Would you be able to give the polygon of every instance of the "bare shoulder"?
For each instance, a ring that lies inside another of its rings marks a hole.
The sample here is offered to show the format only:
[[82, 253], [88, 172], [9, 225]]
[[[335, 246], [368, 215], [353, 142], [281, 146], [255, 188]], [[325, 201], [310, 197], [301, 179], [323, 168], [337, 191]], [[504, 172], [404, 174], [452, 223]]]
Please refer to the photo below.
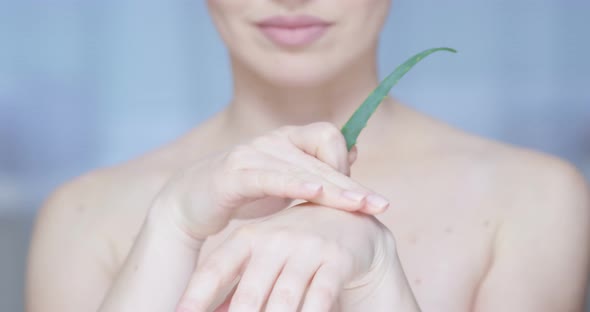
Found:
[[[190, 139], [182, 138], [155, 151], [117, 166], [95, 170], [66, 183], [53, 192], [39, 211], [31, 243], [27, 276], [27, 303], [30, 311], [46, 311], [48, 307], [54, 307], [56, 311], [61, 309], [64, 298], [79, 298], [79, 302], [67, 301], [72, 310], [83, 310], [92, 300], [91, 306], [97, 306], [132, 246], [139, 231], [153, 199], [172, 175], [215, 147], [208, 144], [202, 135], [209, 126], [205, 125], [190, 134]], [[46, 287], [48, 280], [52, 284], [51, 288]]]
[[521, 207], [537, 210], [543, 207], [548, 209], [552, 206], [565, 213], [574, 209], [579, 213], [588, 213], [590, 203], [589, 188], [586, 179], [574, 165], [562, 159], [532, 151], [503, 146], [498, 148], [498, 165], [501, 170], [499, 177], [505, 181], [503, 190], [508, 198]]
[[512, 203], [533, 209], [549, 205], [553, 202], [562, 202], [577, 203], [576, 207], [584, 207], [590, 204], [588, 185], [585, 178], [575, 166], [560, 158], [532, 150], [503, 143], [470, 134], [417, 113], [413, 113], [417, 131], [426, 143], [419, 150], [430, 162], [436, 157], [438, 163], [442, 166], [479, 175], [493, 193], [506, 204]]
[[149, 203], [165, 180], [164, 175], [151, 168], [146, 167], [142, 171], [138, 165], [133, 162], [129, 164], [92, 171], [64, 184], [54, 191], [41, 208], [38, 214], [34, 231], [31, 252], [32, 263], [49, 259], [65, 264], [69, 261], [79, 264], [89, 261], [106, 275], [111, 274], [117, 253], [117, 246], [111, 243], [121, 238], [122, 230], [139, 229], [143, 220], [143, 216], [149, 207]]
[[41, 221], [47, 219], [60, 219], [70, 221], [73, 225], [78, 224], [83, 228], [88, 228], [88, 224], [83, 225], [84, 221], [92, 222], [95, 226], [105, 218], [112, 217], [114, 211], [121, 217], [125, 215], [127, 211], [137, 210], [138, 205], [148, 202], [147, 195], [155, 193], [165, 180], [165, 174], [156, 168], [131, 162], [127, 164], [94, 170], [72, 180], [62, 185], [53, 192], [42, 207], [38, 217]]
[[531, 150], [502, 143], [459, 132], [454, 134], [459, 153], [464, 153], [463, 157], [470, 160], [468, 164], [477, 170], [481, 170], [488, 173], [495, 194], [506, 209], [505, 213], [513, 213], [517, 211], [539, 215], [541, 209], [555, 210], [563, 214], [572, 213], [589, 215], [590, 209], [590, 203], [589, 188], [586, 180], [582, 173], [571, 163], [558, 157]]
[[[28, 262], [26, 300], [28, 311], [71, 311], [98, 307], [116, 272], [116, 246], [112, 244], [110, 239], [120, 236], [121, 225], [126, 224], [130, 227], [137, 223], [129, 223], [130, 210], [140, 211], [129, 207], [137, 204], [137, 195], [131, 195], [144, 186], [131, 185], [129, 176], [123, 170], [105, 169], [92, 172], [65, 184], [56, 190], [47, 200], [38, 214], [32, 238]], [[68, 300], [67, 309], [63, 303]]]
[[[476, 202], [497, 218], [499, 226], [497, 236], [499, 242], [530, 239], [543, 237], [545, 241], [564, 246], [568, 246], [580, 253], [578, 259], [587, 259], [590, 254], [590, 189], [584, 176], [574, 165], [557, 157], [475, 136], [456, 129], [426, 117], [417, 117], [425, 136], [430, 138], [426, 147], [429, 161], [438, 163], [444, 170], [446, 177], [459, 175], [465, 177], [457, 188], [464, 191], [474, 189], [481, 192]], [[581, 269], [589, 264], [580, 264]]]
[[212, 126], [210, 121], [199, 127], [190, 133], [167, 145], [126, 162], [115, 166], [94, 170], [64, 184], [54, 191], [40, 211], [37, 224], [41, 226], [55, 223], [63, 229], [70, 231], [100, 231], [108, 235], [116, 228], [137, 228], [143, 222], [143, 217], [153, 199], [171, 176], [203, 155], [216, 148], [207, 142], [205, 134], [209, 131]]
[[458, 183], [460, 191], [473, 190], [473, 184], [479, 184], [483, 190], [475, 203], [496, 217], [497, 225], [492, 238], [493, 260], [488, 268], [477, 295], [477, 310], [496, 311], [518, 310], [537, 311], [574, 311], [583, 306], [587, 277], [590, 272], [590, 190], [586, 179], [575, 166], [559, 158], [530, 150], [501, 143], [468, 134], [435, 121], [425, 121], [425, 131], [434, 139], [427, 145], [432, 156], [427, 158], [452, 171], [446, 171], [445, 179], [454, 181], [451, 174], [470, 178]]
[[[111, 267], [113, 262], [118, 263], [126, 252], [125, 248], [130, 245], [140, 228], [152, 202], [169, 178], [189, 162], [188, 158], [180, 148], [166, 147], [158, 151], [116, 166], [94, 170], [64, 184], [52, 193], [39, 212], [36, 224], [36, 232], [50, 232], [63, 238], [72, 237], [92, 237], [101, 243], [99, 249], [111, 254], [105, 261], [109, 261]], [[39, 237], [46, 241], [47, 236], [35, 235], [34, 240]], [[62, 238], [55, 237], [56, 242]]]

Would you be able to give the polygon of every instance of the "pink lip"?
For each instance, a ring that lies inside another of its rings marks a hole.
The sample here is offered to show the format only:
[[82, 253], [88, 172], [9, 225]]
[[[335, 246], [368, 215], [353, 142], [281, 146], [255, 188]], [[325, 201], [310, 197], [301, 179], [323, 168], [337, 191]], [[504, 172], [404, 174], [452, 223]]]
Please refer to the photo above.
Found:
[[258, 26], [266, 37], [277, 45], [288, 47], [302, 47], [310, 44], [321, 38], [331, 24], [316, 17], [301, 15], [299, 16], [278, 16], [269, 18], [257, 23]]

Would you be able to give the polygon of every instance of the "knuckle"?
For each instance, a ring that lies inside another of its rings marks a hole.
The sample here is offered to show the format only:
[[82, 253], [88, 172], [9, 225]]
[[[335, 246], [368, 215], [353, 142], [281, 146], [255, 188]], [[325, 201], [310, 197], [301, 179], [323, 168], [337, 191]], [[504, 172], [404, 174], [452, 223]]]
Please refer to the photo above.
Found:
[[326, 122], [322, 122], [319, 126], [320, 132], [320, 136], [322, 139], [328, 141], [344, 139], [339, 129], [334, 125], [330, 123]]
[[294, 306], [297, 304], [297, 300], [296, 293], [292, 288], [284, 286], [281, 286], [276, 289], [275, 288], [276, 293], [276, 297], [275, 298], [279, 304], [289, 306]]
[[331, 242], [327, 242], [329, 243], [324, 243], [323, 250], [325, 250], [325, 254], [326, 254], [328, 259], [336, 259], [340, 262], [344, 263], [344, 262], [354, 258], [354, 256], [352, 252], [348, 249], [337, 243]]
[[251, 145], [259, 148], [267, 146], [272, 146], [277, 140], [276, 141], [276, 136], [271, 133], [271, 134], [264, 135], [256, 138], [251, 141]]
[[246, 161], [254, 155], [254, 150], [247, 145], [238, 145], [228, 152], [224, 160], [224, 168], [230, 170], [237, 170], [245, 168]]
[[328, 255], [333, 256], [340, 256], [342, 251], [340, 247], [337, 243], [333, 242], [324, 242], [323, 247], [323, 248]]
[[326, 243], [325, 239], [322, 238], [314, 235], [307, 235], [301, 238], [301, 239], [303, 247], [307, 250], [317, 251], [322, 250]]
[[289, 242], [292, 240], [293, 235], [288, 229], [284, 228], [277, 228], [272, 234], [272, 238], [270, 238], [269, 243], [269, 247], [270, 247], [274, 248], [272, 249], [283, 248], [290, 243]]
[[283, 177], [279, 183], [280, 189], [282, 194], [279, 195], [287, 197], [286, 196], [289, 192], [289, 190], [299, 186], [300, 179], [298, 178], [296, 174], [288, 174]]
[[351, 274], [357, 270], [355, 270], [356, 264], [353, 257], [350, 254], [349, 256], [345, 256], [341, 258], [340, 267], [342, 275], [343, 274], [346, 276], [352, 275]]
[[319, 236], [307, 233], [296, 232], [291, 234], [291, 238], [285, 245], [289, 246], [289, 248], [296, 250], [299, 252], [306, 253], [319, 256], [324, 255], [323, 258], [327, 258], [324, 253], [327, 243], [325, 239]]
[[287, 177], [294, 179], [306, 175], [306, 174], [303, 169], [302, 169], [299, 167], [294, 165], [290, 165], [284, 169], [284, 173], [283, 174]]
[[353, 254], [352, 251], [342, 245], [338, 244], [335, 244], [334, 248], [336, 254], [343, 258], [348, 258], [346, 259], [352, 258]]
[[318, 302], [322, 307], [326, 308], [330, 307], [335, 300], [336, 298], [336, 293], [333, 288], [326, 284], [321, 284], [316, 287], [315, 291], [318, 301]]
[[178, 310], [181, 311], [203, 311], [208, 308], [203, 301], [199, 299], [189, 298], [184, 298], [179, 302], [178, 306]]
[[239, 227], [230, 234], [229, 237], [230, 240], [235, 241], [240, 244], [245, 244], [252, 247], [256, 239], [258, 231], [254, 224], [250, 224], [248, 225], [243, 225]]
[[291, 126], [287, 125], [289, 126], [283, 126], [274, 131], [276, 133], [282, 136], [285, 135], [287, 135], [291, 133], [296, 130], [297, 127], [295, 126]]
[[299, 188], [302, 181], [300, 170], [294, 167], [288, 167], [282, 172], [274, 176], [273, 180], [268, 182], [272, 188], [277, 190], [278, 194], [276, 196], [286, 198], [296, 190]]
[[273, 255], [277, 256], [282, 255], [286, 255], [290, 253], [290, 251], [297, 242], [296, 236], [293, 232], [286, 228], [278, 228], [267, 232], [263, 235], [260, 236], [261, 239], [256, 245], [253, 252], [263, 256]]
[[326, 164], [322, 164], [322, 168], [320, 168], [321, 171], [325, 178], [329, 180], [333, 180], [337, 181], [343, 177], [342, 173], [341, 173], [333, 168]]
[[268, 151], [284, 150], [289, 148], [291, 144], [287, 138], [286, 140], [286, 136], [277, 131], [274, 131], [270, 133], [256, 138], [251, 142], [251, 146], [255, 149], [262, 151]]
[[[318, 173], [322, 180], [333, 181], [343, 181], [346, 188], [358, 187], [355, 182], [342, 174], [342, 173], [331, 166], [325, 163], [321, 162], [314, 164], [315, 169]], [[334, 185], [334, 191], [342, 190], [344, 188], [339, 185]]]
[[228, 178], [225, 171], [221, 170], [222, 171], [217, 171], [212, 174], [211, 177], [208, 190], [212, 196], [212, 198], [216, 199], [223, 198], [228, 188], [228, 184], [227, 182]]
[[244, 285], [245, 287], [239, 291], [234, 294], [233, 299], [232, 301], [236, 304], [240, 306], [247, 307], [256, 307], [258, 304], [260, 296], [254, 291], [253, 292], [253, 287], [248, 286]]
[[221, 275], [223, 271], [218, 261], [215, 261], [215, 259], [210, 259], [210, 261], [207, 261], [201, 268], [200, 272], [203, 276], [212, 277], [216, 277]]
[[268, 188], [268, 186], [273, 183], [272, 182], [270, 176], [265, 172], [258, 171], [254, 172], [250, 172], [250, 173], [253, 178], [251, 181], [252, 185], [253, 186], [260, 190], [264, 190]]
[[246, 224], [248, 225], [243, 225], [236, 229], [232, 235], [232, 239], [244, 240], [248, 240], [254, 237], [256, 232], [256, 227], [252, 224]]
[[336, 129], [337, 131], [337, 127], [332, 123], [325, 121], [321, 121], [319, 122], [313, 123], [311, 126], [317, 127], [322, 130], [329, 129], [327, 130], [332, 130]]
[[244, 144], [240, 144], [240, 145], [235, 146], [230, 153], [232, 156], [240, 158], [251, 153], [252, 152], [252, 148], [248, 145]]

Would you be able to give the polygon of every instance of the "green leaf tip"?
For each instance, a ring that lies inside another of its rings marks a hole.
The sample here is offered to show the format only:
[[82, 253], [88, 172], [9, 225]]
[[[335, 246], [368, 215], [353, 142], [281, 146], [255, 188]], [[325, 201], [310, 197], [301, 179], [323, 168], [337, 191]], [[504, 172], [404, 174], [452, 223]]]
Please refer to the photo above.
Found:
[[346, 140], [348, 151], [354, 146], [361, 131], [365, 128], [368, 121], [379, 105], [388, 95], [390, 91], [406, 73], [410, 71], [413, 66], [431, 54], [436, 52], [443, 51], [458, 53], [455, 49], [444, 47], [440, 48], [435, 48], [424, 51], [415, 55], [399, 66], [388, 76], [387, 76], [354, 113], [344, 126], [341, 131]]

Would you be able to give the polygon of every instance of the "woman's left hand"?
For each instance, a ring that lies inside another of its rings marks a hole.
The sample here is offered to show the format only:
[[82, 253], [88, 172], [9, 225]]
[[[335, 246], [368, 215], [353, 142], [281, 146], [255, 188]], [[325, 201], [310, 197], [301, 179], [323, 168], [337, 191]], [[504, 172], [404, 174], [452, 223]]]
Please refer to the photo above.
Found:
[[229, 305], [229, 312], [257, 312], [263, 310], [276, 312], [289, 311], [298, 311], [300, 306], [303, 312], [328, 312], [334, 307], [344, 287], [368, 274], [377, 262], [383, 262], [376, 259], [378, 253], [394, 253], [393, 246], [391, 232], [374, 217], [304, 204], [284, 211], [260, 222], [243, 226], [231, 235], [229, 239], [209, 255], [197, 269], [179, 305], [178, 312], [202, 312], [209, 311], [217, 298], [224, 295], [223, 291], [231, 288], [239, 277], [240, 279], [235, 292], [223, 306]]

